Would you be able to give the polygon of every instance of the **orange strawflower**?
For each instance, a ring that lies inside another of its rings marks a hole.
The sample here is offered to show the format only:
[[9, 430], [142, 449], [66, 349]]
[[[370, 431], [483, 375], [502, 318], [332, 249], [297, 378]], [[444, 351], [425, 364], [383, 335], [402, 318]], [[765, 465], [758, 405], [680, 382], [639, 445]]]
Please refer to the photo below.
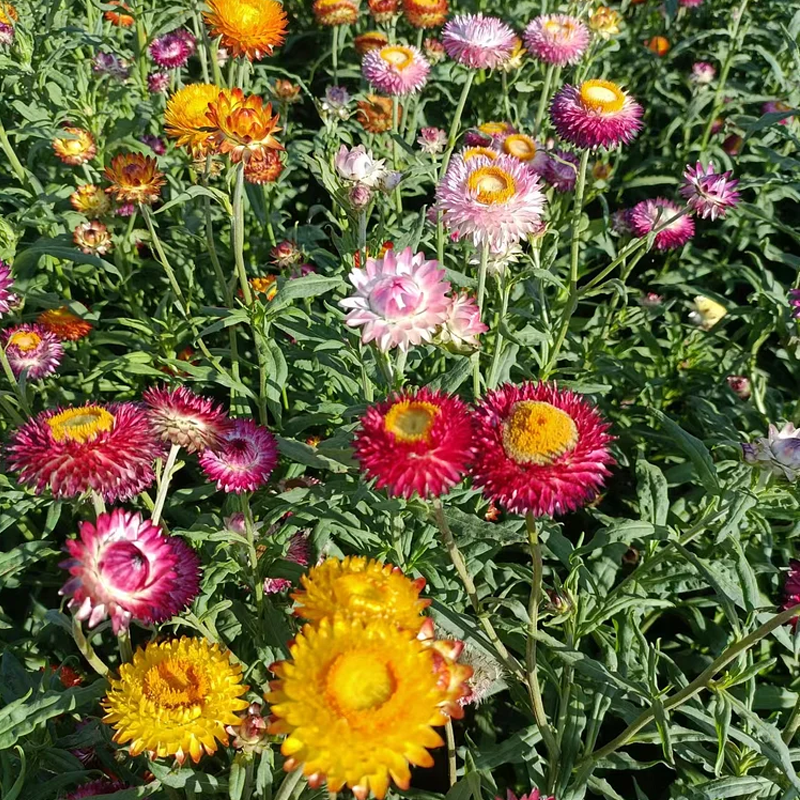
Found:
[[93, 326], [73, 313], [65, 306], [54, 309], [49, 309], [41, 313], [37, 318], [37, 322], [47, 330], [63, 340], [76, 341], [88, 335], [91, 331]]
[[312, 10], [317, 23], [321, 25], [330, 27], [347, 24], [353, 24], [357, 21], [359, 12], [358, 3], [353, 0], [315, 0], [312, 6]]
[[211, 38], [221, 36], [221, 45], [234, 57], [244, 56], [251, 61], [273, 55], [274, 48], [284, 43], [288, 23], [287, 16], [281, 4], [275, 0], [206, 0], [210, 11], [204, 12], [204, 18], [210, 29]]
[[661, 36], [655, 36], [650, 39], [645, 41], [645, 46], [652, 52], [659, 57], [662, 57], [667, 54], [670, 49], [670, 44], [668, 38]]
[[67, 164], [78, 165], [89, 162], [96, 154], [96, 147], [94, 139], [91, 133], [85, 129], [74, 127], [65, 127], [64, 132], [69, 134], [69, 138], [58, 137], [53, 140], [52, 147], [57, 157]]
[[354, 46], [357, 53], [362, 56], [368, 52], [375, 49], [380, 49], [388, 45], [388, 37], [380, 31], [370, 31], [354, 37]]
[[278, 115], [272, 116], [272, 104], [264, 105], [260, 97], [253, 95], [245, 97], [241, 89], [235, 88], [228, 94], [221, 91], [216, 100], [209, 105], [208, 116], [209, 126], [214, 128], [212, 139], [215, 150], [222, 154], [228, 153], [232, 162], [247, 161], [254, 157], [263, 155], [270, 149], [283, 150], [283, 147], [273, 135], [282, 129], [277, 126]]
[[91, 184], [86, 184], [78, 187], [70, 196], [70, 203], [75, 210], [83, 214], [90, 219], [98, 218], [110, 210], [111, 204], [106, 193], [98, 186]]
[[301, 99], [300, 96], [301, 88], [298, 84], [294, 84], [290, 81], [285, 79], [276, 79], [275, 83], [272, 88], [272, 92], [276, 98], [287, 104], [292, 104], [297, 102]]
[[[104, 18], [116, 26], [127, 28], [133, 26], [135, 22], [134, 17], [129, 14], [108, 10], [104, 14]], [[120, 0], [109, 0], [109, 4], [116, 6], [127, 12], [130, 11], [129, 6]]]
[[15, 7], [10, 3], [0, 1], [0, 23], [11, 25], [18, 20], [18, 13]]
[[247, 182], [261, 185], [274, 182], [278, 179], [282, 172], [284, 167], [278, 151], [274, 150], [267, 150], [266, 152], [250, 159], [249, 161], [245, 162], [244, 173], [244, 177]]
[[165, 130], [168, 136], [176, 138], [178, 146], [186, 146], [194, 157], [203, 159], [211, 147], [212, 127], [208, 119], [209, 104], [217, 100], [221, 93], [230, 96], [231, 92], [211, 84], [191, 84], [184, 87], [168, 99], [165, 112]]
[[399, 10], [399, 0], [368, 0], [368, 5], [369, 11], [376, 22], [381, 23], [390, 22], [394, 16]]
[[428, 29], [441, 26], [445, 23], [449, 9], [447, 0], [403, 0], [403, 11], [409, 23], [416, 28]]
[[111, 194], [115, 194], [118, 201], [124, 203], [135, 203], [150, 205], [159, 198], [161, 187], [165, 185], [166, 181], [163, 173], [157, 169], [157, 159], [137, 153], [118, 154], [113, 158], [110, 166], [105, 168], [105, 175], [112, 185], [106, 191]]
[[278, 290], [276, 275], [268, 275], [250, 279], [249, 282], [252, 289], [255, 294], [260, 294], [265, 295], [267, 301], [272, 301]]
[[368, 133], [380, 133], [390, 130], [392, 126], [392, 99], [372, 94], [368, 94], [365, 100], [357, 101], [357, 120]]

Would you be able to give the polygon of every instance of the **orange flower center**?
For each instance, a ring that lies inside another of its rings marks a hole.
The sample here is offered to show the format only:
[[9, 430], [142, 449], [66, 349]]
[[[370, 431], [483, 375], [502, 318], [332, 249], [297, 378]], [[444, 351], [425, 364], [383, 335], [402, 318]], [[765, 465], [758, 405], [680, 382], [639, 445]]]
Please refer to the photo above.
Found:
[[519, 464], [549, 465], [560, 456], [574, 448], [578, 440], [578, 431], [574, 420], [565, 412], [546, 402], [524, 400], [516, 403], [502, 427], [502, 438], [504, 450], [508, 456]]
[[480, 156], [484, 156], [492, 160], [496, 159], [498, 154], [493, 149], [482, 147], [472, 147], [465, 150], [462, 157], [465, 162], [466, 162], [473, 158]]
[[210, 689], [210, 682], [206, 671], [200, 666], [185, 658], [176, 657], [167, 659], [149, 669], [143, 679], [143, 693], [158, 706], [169, 708], [189, 708], [203, 703]]
[[469, 176], [468, 183], [469, 189], [477, 195], [477, 200], [481, 203], [489, 205], [506, 203], [514, 194], [516, 190], [516, 186], [513, 176], [501, 168], [493, 166], [486, 166], [478, 169]]
[[517, 158], [523, 161], [530, 161], [535, 157], [537, 150], [534, 140], [527, 136], [522, 134], [513, 134], [505, 139], [503, 146], [504, 152]]
[[385, 430], [394, 434], [397, 440], [401, 442], [414, 442], [427, 440], [436, 419], [441, 412], [439, 407], [434, 404], [422, 401], [410, 401], [406, 400], [394, 404], [385, 416]]
[[59, 442], [68, 440], [85, 443], [93, 439], [101, 432], [106, 432], [112, 430], [115, 420], [114, 416], [105, 409], [98, 406], [88, 406], [80, 408], [69, 409], [46, 420], [54, 439]]
[[377, 709], [391, 699], [397, 688], [397, 681], [390, 663], [375, 653], [367, 651], [342, 653], [335, 658], [328, 671], [326, 678], [326, 693], [332, 705], [337, 706], [345, 717], [351, 712], [361, 712]]
[[42, 340], [40, 336], [34, 332], [30, 331], [21, 331], [13, 334], [9, 337], [8, 344], [15, 347], [19, 350], [25, 352], [35, 349], [40, 344]]
[[604, 114], [617, 112], [623, 107], [626, 97], [625, 93], [614, 83], [603, 80], [589, 80], [580, 85], [581, 100], [586, 107]]
[[384, 47], [380, 52], [380, 57], [389, 64], [399, 70], [404, 70], [412, 64], [414, 59], [414, 55], [413, 51], [406, 47], [400, 46]]

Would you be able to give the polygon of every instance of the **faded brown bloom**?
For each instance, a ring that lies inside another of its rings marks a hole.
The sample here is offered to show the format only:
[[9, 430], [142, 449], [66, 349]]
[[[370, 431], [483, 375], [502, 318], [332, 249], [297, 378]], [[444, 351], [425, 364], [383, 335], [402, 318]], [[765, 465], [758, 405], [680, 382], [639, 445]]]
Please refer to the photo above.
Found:
[[370, 94], [365, 99], [357, 102], [357, 120], [368, 133], [381, 133], [390, 130], [392, 126], [392, 99]]

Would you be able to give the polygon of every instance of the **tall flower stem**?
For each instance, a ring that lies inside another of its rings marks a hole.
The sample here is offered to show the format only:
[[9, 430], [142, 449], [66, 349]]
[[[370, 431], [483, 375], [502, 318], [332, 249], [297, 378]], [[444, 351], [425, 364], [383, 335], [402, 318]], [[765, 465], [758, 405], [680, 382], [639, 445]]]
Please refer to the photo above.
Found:
[[161, 475], [161, 480], [152, 515], [152, 521], [154, 525], [158, 525], [166, 499], [175, 464], [181, 446], [172, 443]]
[[[393, 134], [392, 143], [392, 149], [393, 169], [399, 171], [399, 149], [398, 138], [401, 134], [399, 116], [400, 116], [399, 105], [399, 100], [397, 96], [393, 96], [392, 101], [392, 130]], [[399, 220], [402, 217], [403, 208], [402, 203], [402, 196], [399, 184], [394, 191], [397, 215]]]
[[[489, 245], [485, 242], [480, 249], [480, 260], [478, 280], [477, 302], [480, 318], [483, 319], [486, 282], [488, 267]], [[481, 367], [479, 353], [476, 353], [473, 368], [473, 393], [476, 398], [480, 395], [481, 381]]]
[[582, 217], [587, 170], [590, 151], [586, 148], [582, 153], [575, 189], [574, 204], [572, 217], [569, 292], [567, 302], [563, 310], [556, 338], [543, 371], [543, 379], [547, 378], [551, 372], [568, 333], [570, 321], [577, 307], [578, 299], [579, 262], [580, 250], [580, 225]]
[[449, 784], [452, 788], [457, 782], [457, 753], [452, 719], [448, 718], [447, 722], [445, 726], [447, 745]]
[[531, 591], [528, 609], [529, 620], [526, 656], [527, 684], [535, 720], [543, 739], [552, 763], [558, 756], [558, 747], [545, 712], [537, 671], [536, 637], [538, 625], [538, 614], [542, 591], [543, 565], [541, 549], [536, 522], [532, 514], [528, 513], [525, 517], [532, 563], [532, 578]]
[[138, 3], [135, 12], [135, 24], [136, 36], [134, 49], [136, 58], [140, 81], [144, 89], [147, 90], [147, 35], [144, 23], [143, 14], [144, 3]]
[[200, 24], [204, 47], [208, 55], [208, 59], [211, 66], [213, 81], [216, 86], [221, 88], [223, 84], [222, 74], [217, 57], [217, 47], [213, 46], [206, 27], [204, 24]]
[[18, 382], [9, 363], [4, 347], [0, 343], [0, 364], [7, 379], [12, 387], [21, 409], [28, 417], [32, 415], [31, 409], [24, 391]]
[[235, 266], [245, 304], [250, 307], [253, 301], [252, 295], [246, 272], [244, 260], [244, 162], [236, 166], [236, 176], [233, 200], [233, 214], [232, 223]]
[[525, 674], [521, 666], [502, 643], [487, 614], [482, 608], [474, 582], [468, 571], [466, 564], [446, 519], [441, 501], [437, 498], [433, 498], [431, 502], [434, 517], [451, 561], [472, 605], [473, 610], [506, 669], [518, 679], [525, 680]]
[[187, 303], [173, 270], [164, 250], [154, 224], [152, 211], [147, 204], [140, 204], [139, 209], [144, 219], [159, 261], [164, 269], [173, 292], [184, 316], [189, 318], [189, 311]]
[[499, 278], [501, 301], [501, 307], [497, 315], [495, 323], [495, 335], [494, 348], [490, 370], [486, 388], [493, 389], [497, 382], [497, 374], [504, 345], [504, 338], [502, 334], [502, 327], [507, 313], [511, 290], [511, 281], [508, 275], [504, 275]]
[[339, 25], [334, 25], [332, 31], [332, 69], [334, 82], [338, 82], [338, 61], [339, 39]]
[[[210, 76], [208, 62], [210, 51], [208, 47], [203, 46], [197, 48], [201, 64], [201, 69], [204, 82], [209, 84], [210, 80]], [[196, 10], [192, 15], [192, 22], [193, 30], [196, 40], [199, 41], [204, 38], [205, 32], [200, 30], [204, 27], [199, 11]]]
[[251, 570], [257, 607], [260, 614], [263, 598], [263, 584], [259, 577], [258, 562], [258, 555], [255, 543], [255, 530], [249, 500], [249, 495], [245, 492], [240, 495], [241, 508], [244, 519], [246, 536]]
[[105, 677], [109, 674], [109, 669], [101, 659], [96, 654], [91, 644], [83, 632], [80, 622], [73, 615], [72, 620], [72, 636], [79, 650], [89, 664], [100, 676]]
[[0, 146], [5, 154], [11, 168], [20, 183], [25, 184], [28, 180], [28, 176], [25, 169], [17, 156], [15, 151], [9, 140], [6, 131], [0, 119]]
[[440, 180], [446, 171], [453, 153], [459, 132], [461, 120], [466, 103], [475, 75], [475, 70], [468, 71], [450, 128], [448, 139], [447, 148], [443, 157], [440, 172]]
[[133, 653], [129, 629], [121, 631], [118, 635], [118, 645], [120, 656], [120, 664], [132, 662]]
[[533, 131], [536, 136], [540, 131], [541, 125], [547, 105], [556, 68], [556, 64], [549, 64], [546, 70], [542, 90], [537, 108]]
[[277, 792], [274, 796], [273, 800], [289, 800], [293, 793], [295, 788], [302, 778], [303, 777], [303, 773], [302, 769], [297, 769], [292, 772], [287, 773], [282, 782]]

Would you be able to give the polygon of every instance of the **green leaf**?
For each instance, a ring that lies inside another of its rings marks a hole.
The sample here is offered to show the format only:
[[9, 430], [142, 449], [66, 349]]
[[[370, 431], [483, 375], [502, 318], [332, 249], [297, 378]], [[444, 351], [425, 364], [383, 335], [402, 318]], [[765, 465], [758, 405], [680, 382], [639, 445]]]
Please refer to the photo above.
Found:
[[231, 800], [240, 800], [242, 796], [246, 783], [247, 769], [247, 761], [253, 757], [243, 753], [237, 753], [230, 767], [229, 776], [228, 795]]
[[303, 298], [311, 298], [324, 294], [337, 288], [344, 288], [344, 283], [340, 277], [329, 277], [311, 274], [301, 278], [291, 279], [282, 284], [276, 295], [268, 305], [266, 316], [269, 320], [278, 315], [279, 311], [291, 304], [293, 300]]
[[666, 525], [669, 508], [668, 485], [665, 477], [659, 468], [640, 457], [636, 462], [637, 492], [639, 500], [640, 516], [656, 525], [662, 526]]
[[52, 548], [53, 542], [46, 540], [37, 540], [20, 545], [7, 552], [0, 554], [0, 587], [7, 588], [16, 588], [19, 584], [15, 576], [30, 565], [42, 559], [52, 555], [58, 554], [58, 551]]
[[687, 432], [673, 420], [658, 409], [650, 409], [651, 413], [660, 421], [662, 426], [676, 444], [692, 462], [699, 479], [705, 488], [712, 494], [720, 494], [720, 486], [714, 463], [709, 450], [703, 442]]

